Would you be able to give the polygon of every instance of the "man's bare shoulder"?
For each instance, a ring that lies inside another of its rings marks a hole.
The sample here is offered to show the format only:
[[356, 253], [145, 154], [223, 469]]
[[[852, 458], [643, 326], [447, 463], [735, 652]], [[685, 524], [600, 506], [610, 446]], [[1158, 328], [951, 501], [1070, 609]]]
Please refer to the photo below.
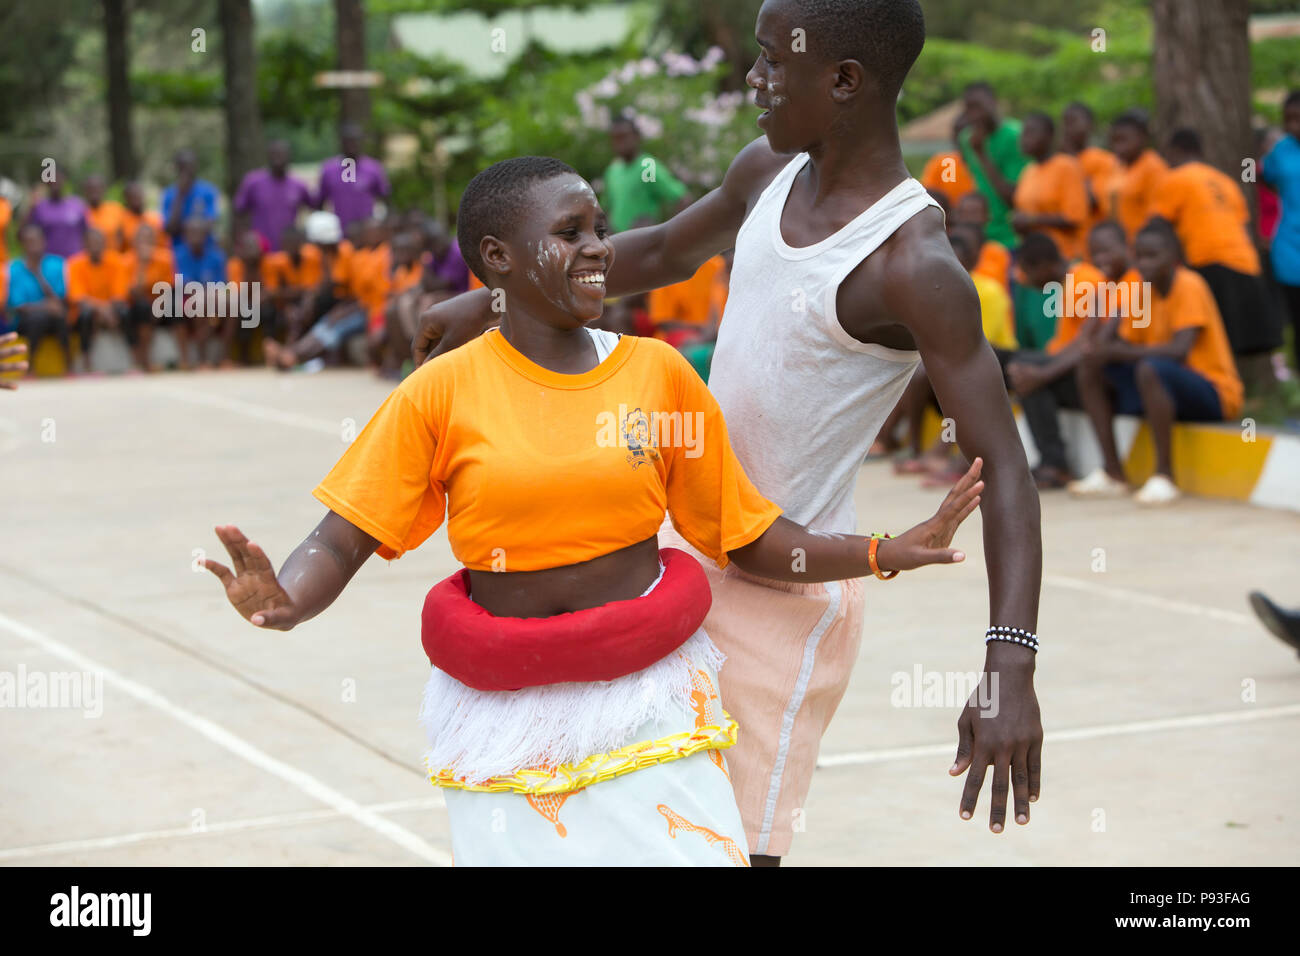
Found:
[[879, 293], [887, 307], [904, 321], [920, 307], [924, 308], [936, 300], [954, 296], [953, 305], [968, 305], [977, 300], [970, 277], [953, 252], [946, 233], [943, 217], [939, 210], [927, 208], [904, 223], [879, 249], [876, 274], [879, 280]]

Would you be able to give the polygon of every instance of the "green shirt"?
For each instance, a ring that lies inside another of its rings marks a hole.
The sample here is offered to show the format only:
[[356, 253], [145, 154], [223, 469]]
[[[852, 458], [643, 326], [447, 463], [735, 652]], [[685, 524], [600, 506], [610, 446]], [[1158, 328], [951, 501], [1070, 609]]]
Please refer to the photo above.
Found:
[[1055, 334], [1057, 318], [1046, 306], [1048, 295], [1043, 289], [1025, 285], [1020, 283], [1013, 283], [1013, 304], [1015, 331], [1018, 344], [1021, 349], [1043, 350]]
[[604, 205], [612, 231], [617, 233], [628, 229], [635, 220], [647, 216], [657, 222], [662, 220], [662, 206], [676, 201], [686, 194], [686, 186], [674, 177], [667, 166], [643, 151], [628, 163], [617, 157], [604, 172]]
[[[1017, 246], [1017, 237], [1010, 223], [1011, 211], [989, 181], [983, 166], [970, 143], [970, 127], [961, 131], [959, 142], [963, 158], [969, 168], [979, 190], [988, 200], [991, 218], [986, 231], [987, 236], [1009, 247]], [[990, 160], [1002, 177], [1012, 184], [1016, 183], [1022, 171], [1031, 162], [1019, 149], [1021, 123], [1012, 119], [1005, 119], [986, 140], [986, 151]]]

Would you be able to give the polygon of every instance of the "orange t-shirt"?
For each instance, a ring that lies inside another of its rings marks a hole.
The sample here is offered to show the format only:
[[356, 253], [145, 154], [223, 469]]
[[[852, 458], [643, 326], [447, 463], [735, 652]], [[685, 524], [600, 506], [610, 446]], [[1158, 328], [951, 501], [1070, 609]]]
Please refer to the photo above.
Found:
[[[360, 275], [357, 266], [356, 258], [357, 253], [350, 242], [343, 240], [338, 243], [337, 252], [330, 266], [330, 272], [335, 297], [339, 299], [355, 298], [359, 296], [358, 282]], [[325, 257], [322, 250], [322, 264]]]
[[0, 265], [4, 264], [8, 258], [5, 234], [12, 217], [12, 207], [9, 201], [5, 197], [0, 197]]
[[1085, 174], [1081, 165], [1074, 157], [1063, 153], [1056, 153], [1043, 162], [1032, 162], [1023, 169], [1017, 182], [1013, 199], [1014, 210], [1033, 215], [1058, 215], [1076, 224], [1074, 229], [1046, 228], [1041, 230], [1054, 240], [1063, 257], [1068, 261], [1078, 258], [1082, 252], [1089, 213], [1089, 204]]
[[725, 260], [719, 255], [711, 258], [701, 265], [690, 279], [672, 285], [654, 289], [648, 294], [648, 309], [651, 320], [656, 326], [666, 322], [678, 322], [701, 326], [709, 322], [711, 306], [715, 300], [713, 289], [720, 275], [725, 269]]
[[1123, 227], [1130, 243], [1152, 214], [1158, 187], [1168, 172], [1168, 165], [1153, 149], [1146, 149], [1130, 167], [1117, 162], [1116, 170], [1106, 185], [1104, 196], [1097, 197], [1102, 206], [1106, 218], [1116, 218]]
[[485, 287], [484, 283], [470, 270], [469, 279], [468, 290], [472, 290]]
[[1102, 271], [1089, 262], [1078, 262], [1069, 270], [1062, 292], [1055, 335], [1045, 348], [1049, 354], [1058, 353], [1075, 340], [1088, 318], [1098, 316], [1105, 322], [1117, 315], [1134, 316], [1141, 307], [1141, 278], [1135, 269], [1129, 269], [1116, 283], [1111, 283]]
[[299, 251], [298, 263], [294, 263], [288, 252], [282, 251], [267, 254], [264, 259], [264, 276], [268, 289], [294, 288], [304, 290], [317, 286], [323, 277], [322, 268], [322, 254], [317, 246], [310, 244], [301, 244]]
[[1011, 255], [1009, 250], [999, 242], [992, 240], [986, 240], [981, 247], [978, 260], [971, 272], [986, 276], [1001, 283], [1009, 289], [1010, 279]]
[[124, 243], [120, 249], [125, 252], [134, 248], [135, 236], [141, 223], [149, 224], [155, 233], [155, 238], [160, 241], [164, 239], [163, 232], [163, 222], [160, 214], [156, 211], [148, 210], [139, 215], [122, 206], [120, 228]]
[[1078, 153], [1076, 157], [1084, 171], [1092, 198], [1096, 203], [1095, 209], [1090, 205], [1087, 227], [1083, 231], [1085, 242], [1087, 232], [1104, 218], [1103, 203], [1108, 184], [1118, 171], [1119, 161], [1113, 153], [1101, 147], [1089, 146]]
[[1185, 365], [1212, 383], [1219, 395], [1225, 421], [1234, 418], [1241, 412], [1244, 393], [1220, 314], [1209, 286], [1201, 276], [1188, 268], [1178, 266], [1168, 295], [1162, 298], [1153, 288], [1148, 310], [1149, 323], [1144, 327], [1137, 327], [1131, 322], [1120, 322], [1120, 335], [1134, 344], [1150, 346], [1168, 343], [1181, 329], [1201, 328], [1186, 357]]
[[391, 253], [389, 245], [385, 243], [370, 249], [357, 249], [352, 255], [353, 283], [354, 293], [365, 309], [372, 325], [382, 322], [382, 313], [391, 289]]
[[951, 204], [955, 204], [960, 199], [977, 188], [975, 181], [960, 152], [938, 152], [928, 160], [919, 178], [920, 183], [926, 188], [939, 192], [946, 196]]
[[126, 209], [122, 204], [111, 200], [102, 200], [97, 208], [91, 209], [87, 203], [87, 223], [105, 236], [107, 249], [118, 250], [123, 249], [120, 231], [123, 225]]
[[1250, 216], [1244, 195], [1236, 182], [1219, 170], [1205, 163], [1192, 161], [1171, 169], [1161, 181], [1154, 198], [1152, 213], [1170, 221], [1181, 243], [1187, 263], [1195, 267], [1216, 264], [1250, 275], [1260, 275], [1261, 267], [1258, 252], [1249, 235]]
[[[240, 283], [246, 281], [245, 272], [245, 264], [242, 259], [233, 256], [227, 260], [227, 282]], [[269, 254], [263, 256], [260, 262], [257, 274], [248, 277], [247, 281], [255, 281], [264, 286], [270, 287], [267, 281]]]
[[67, 295], [70, 304], [75, 304], [86, 298], [102, 301], [125, 300], [127, 293], [128, 276], [123, 258], [117, 252], [107, 249], [103, 253], [99, 263], [94, 263], [85, 251], [74, 254], [67, 260]]
[[418, 546], [447, 519], [449, 544], [458, 560], [471, 569], [538, 570], [581, 563], [655, 536], [667, 510], [681, 536], [722, 567], [729, 551], [754, 541], [782, 512], [755, 490], [733, 453], [720, 409], [702, 380], [674, 348], [656, 340], [625, 335], [604, 362], [584, 374], [559, 374], [536, 365], [511, 346], [496, 328], [466, 345], [433, 359], [408, 376], [390, 395], [313, 494], [329, 508], [382, 543], [377, 553], [391, 560]]
[[133, 250], [122, 257], [123, 277], [129, 292], [142, 285], [145, 296], [151, 295], [154, 285], [161, 282], [171, 285], [175, 279], [174, 258], [165, 241], [154, 246], [149, 259], [142, 272], [138, 254]]

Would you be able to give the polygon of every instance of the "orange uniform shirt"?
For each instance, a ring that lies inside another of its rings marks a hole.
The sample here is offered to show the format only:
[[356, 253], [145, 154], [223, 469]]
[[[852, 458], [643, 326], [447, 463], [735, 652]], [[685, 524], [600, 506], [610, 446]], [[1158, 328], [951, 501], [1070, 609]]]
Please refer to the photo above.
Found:
[[468, 290], [472, 291], [472, 290], [485, 287], [484, 283], [471, 271], [469, 274], [469, 279]]
[[119, 251], [123, 249], [121, 231], [126, 213], [125, 207], [120, 203], [110, 200], [104, 200], [92, 210], [87, 203], [87, 220], [90, 226], [104, 235], [108, 249]]
[[1086, 177], [1082, 166], [1072, 155], [1058, 152], [1043, 162], [1032, 162], [1023, 169], [1017, 182], [1013, 200], [1014, 210], [1033, 215], [1058, 215], [1076, 224], [1074, 229], [1045, 228], [1041, 230], [1053, 239], [1066, 260], [1070, 261], [1082, 255], [1086, 234], [1085, 230], [1090, 217]]
[[147, 262], [141, 263], [140, 258], [134, 250], [122, 256], [123, 272], [128, 292], [133, 291], [143, 285], [143, 295], [151, 297], [153, 285], [162, 282], [172, 285], [175, 278], [174, 257], [165, 240], [154, 246]]
[[1258, 253], [1249, 233], [1250, 216], [1246, 201], [1238, 183], [1216, 168], [1202, 162], [1192, 161], [1171, 169], [1161, 181], [1154, 199], [1152, 213], [1170, 221], [1182, 245], [1187, 264], [1195, 267], [1216, 264], [1250, 275], [1260, 275], [1261, 267]]
[[269, 288], [267, 280], [269, 253], [262, 257], [256, 274], [245, 275], [246, 269], [244, 261], [237, 257], [232, 257], [227, 260], [227, 282], [240, 283], [246, 281], [252, 282], [256, 281]]
[[977, 188], [975, 181], [960, 152], [953, 151], [934, 154], [927, 162], [919, 178], [920, 183], [926, 188], [939, 192], [946, 196], [951, 204], [955, 205], [960, 198]]
[[1149, 324], [1140, 328], [1129, 322], [1120, 322], [1120, 333], [1123, 338], [1138, 345], [1160, 345], [1169, 341], [1182, 329], [1197, 328], [1201, 330], [1186, 357], [1185, 364], [1212, 383], [1219, 395], [1225, 420], [1236, 418], [1241, 411], [1244, 394], [1221, 317], [1209, 286], [1198, 273], [1178, 266], [1168, 295], [1163, 297], [1153, 289], [1148, 309]]
[[665, 322], [679, 322], [702, 326], [709, 322], [711, 306], [715, 300], [714, 287], [726, 267], [721, 255], [708, 259], [689, 280], [672, 285], [652, 290], [648, 298], [648, 309], [651, 320], [656, 326]]
[[675, 349], [657, 340], [625, 335], [601, 365], [583, 374], [558, 374], [530, 362], [496, 329], [421, 366], [394, 390], [313, 494], [325, 505], [381, 542], [379, 554], [390, 559], [418, 546], [447, 519], [449, 543], [457, 559], [471, 569], [538, 570], [584, 562], [654, 536], [668, 510], [680, 535], [721, 566], [728, 562], [727, 552], [757, 539], [781, 512], [757, 492], [734, 456], [719, 407], [701, 379]]
[[154, 231], [156, 240], [162, 238], [163, 222], [161, 215], [157, 211], [148, 210], [138, 215], [123, 206], [120, 226], [124, 244], [120, 250], [125, 252], [134, 248], [135, 236], [141, 223], [149, 224]]
[[1077, 263], [1069, 270], [1062, 292], [1056, 332], [1045, 348], [1049, 354], [1058, 353], [1075, 340], [1088, 318], [1096, 316], [1106, 321], [1122, 313], [1132, 316], [1142, 307], [1142, 279], [1135, 269], [1130, 269], [1115, 283], [1111, 283], [1102, 271], [1087, 261]]
[[123, 301], [127, 295], [128, 275], [123, 257], [115, 251], [105, 249], [98, 264], [94, 263], [84, 250], [70, 257], [67, 262], [67, 291], [69, 304], [77, 304], [87, 298], [102, 301]]
[[992, 240], [986, 240], [981, 247], [978, 260], [971, 273], [986, 276], [1002, 283], [1004, 287], [1009, 288], [1010, 282], [1011, 255], [1009, 250], [999, 242]]
[[0, 266], [8, 261], [8, 252], [5, 238], [5, 234], [12, 217], [12, 206], [6, 198], [0, 196]]
[[1157, 190], [1168, 171], [1168, 165], [1153, 149], [1146, 149], [1130, 167], [1117, 163], [1116, 171], [1106, 185], [1104, 197], [1097, 197], [1102, 204], [1105, 218], [1115, 218], [1123, 227], [1130, 243], [1152, 214]]
[[268, 289], [296, 288], [305, 290], [319, 285], [323, 276], [321, 251], [317, 246], [310, 244], [301, 244], [299, 251], [298, 261], [295, 263], [287, 251], [281, 251], [267, 254], [264, 258], [264, 277]]
[[[357, 298], [359, 294], [358, 281], [360, 274], [357, 269], [356, 251], [350, 242], [343, 240], [338, 243], [337, 251], [332, 262], [329, 266], [335, 297], [340, 299]], [[322, 264], [326, 256], [322, 250]]]
[[1090, 145], [1076, 155], [1086, 177], [1091, 197], [1096, 204], [1095, 209], [1091, 204], [1087, 226], [1083, 234], [1086, 242], [1087, 231], [1104, 219], [1103, 202], [1108, 184], [1118, 171], [1119, 162], [1116, 156], [1107, 149]]

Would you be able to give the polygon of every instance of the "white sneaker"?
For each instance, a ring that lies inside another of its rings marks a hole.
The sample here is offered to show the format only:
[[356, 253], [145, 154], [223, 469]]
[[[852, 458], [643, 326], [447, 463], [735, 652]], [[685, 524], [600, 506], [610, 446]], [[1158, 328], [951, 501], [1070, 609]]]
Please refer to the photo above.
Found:
[[1117, 498], [1126, 495], [1129, 490], [1127, 484], [1112, 478], [1103, 468], [1096, 468], [1084, 478], [1069, 482], [1066, 486], [1067, 491], [1072, 495], [1080, 497], [1097, 498]]
[[1178, 500], [1183, 494], [1169, 478], [1163, 475], [1157, 474], [1147, 480], [1140, 490], [1133, 495], [1137, 504], [1144, 506], [1155, 506], [1166, 505]]

